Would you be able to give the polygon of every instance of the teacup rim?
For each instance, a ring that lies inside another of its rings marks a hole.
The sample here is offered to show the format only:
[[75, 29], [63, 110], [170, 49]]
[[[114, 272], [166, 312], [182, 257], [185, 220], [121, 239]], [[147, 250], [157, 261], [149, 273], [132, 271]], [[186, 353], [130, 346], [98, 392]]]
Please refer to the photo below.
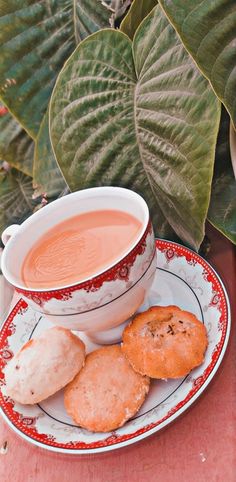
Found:
[[[17, 282], [14, 278], [14, 276], [9, 275], [5, 266], [5, 260], [8, 256], [8, 252], [11, 248], [11, 238], [5, 247], [4, 247], [1, 259], [1, 266], [2, 274], [11, 285], [18, 291], [24, 293], [33, 293], [37, 294], [44, 293], [54, 293], [60, 291], [64, 291], [78, 288], [83, 285], [97, 279], [98, 277], [103, 276], [118, 265], [120, 263], [127, 258], [138, 245], [147, 231], [150, 221], [149, 209], [145, 200], [141, 195], [129, 189], [115, 186], [99, 186], [70, 193], [63, 197], [57, 199], [31, 215], [19, 226], [19, 232], [25, 229], [25, 227], [30, 226], [32, 218], [41, 217], [45, 209], [50, 209], [54, 207], [55, 203], [60, 204], [69, 197], [75, 197], [79, 195], [84, 195], [103, 191], [112, 192], [116, 191], [129, 193], [130, 196], [136, 197], [137, 200], [142, 203], [145, 211], [145, 219], [143, 223], [141, 231], [135, 240], [123, 254], [115, 260], [116, 261], [104, 269], [97, 272], [92, 276], [81, 280], [72, 284], [69, 284], [52, 288], [31, 288]], [[13, 236], [14, 240], [18, 233], [18, 232]]]

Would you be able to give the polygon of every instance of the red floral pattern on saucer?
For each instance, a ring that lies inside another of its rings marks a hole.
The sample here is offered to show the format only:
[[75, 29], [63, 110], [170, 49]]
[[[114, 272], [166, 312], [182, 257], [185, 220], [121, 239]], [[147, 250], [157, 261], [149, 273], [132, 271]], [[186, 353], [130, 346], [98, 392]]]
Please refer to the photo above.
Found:
[[39, 405], [25, 406], [16, 403], [7, 396], [4, 378], [4, 367], [12, 356], [22, 345], [22, 340], [26, 341], [48, 327], [47, 319], [36, 313], [22, 299], [18, 302], [3, 325], [0, 336], [0, 403], [3, 416], [6, 421], [17, 433], [30, 442], [50, 450], [66, 453], [86, 453], [104, 451], [124, 446], [138, 441], [159, 430], [171, 422], [187, 409], [205, 389], [215, 374], [222, 360], [227, 345], [230, 328], [230, 309], [227, 295], [224, 287], [220, 279], [211, 266], [197, 254], [182, 246], [168, 241], [156, 240], [157, 254], [157, 274], [150, 292], [149, 297], [142, 309], [152, 304], [177, 304], [197, 314], [200, 319], [205, 323], [208, 333], [209, 343], [204, 363], [183, 379], [153, 382], [153, 388], [139, 414], [121, 428], [112, 433], [102, 434], [94, 434], [75, 426], [63, 409], [63, 394], [59, 393], [55, 398], [51, 398]]

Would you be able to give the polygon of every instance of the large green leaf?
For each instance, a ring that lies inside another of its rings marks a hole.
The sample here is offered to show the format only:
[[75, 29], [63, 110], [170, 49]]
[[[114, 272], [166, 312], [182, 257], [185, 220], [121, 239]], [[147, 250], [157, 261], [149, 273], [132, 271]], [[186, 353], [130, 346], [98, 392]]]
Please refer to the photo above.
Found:
[[229, 112], [236, 128], [236, 18], [236, 0], [159, 0], [161, 5], [169, 19], [176, 29], [184, 44], [203, 73], [209, 80], [214, 90]]
[[18, 122], [14, 119], [10, 113], [6, 112], [4, 115], [0, 115], [0, 159], [7, 161], [11, 166], [16, 168], [26, 174], [32, 176], [33, 161], [34, 153], [34, 142], [22, 128]]
[[26, 130], [32, 137], [36, 136], [43, 116], [46, 111], [53, 86], [57, 75], [66, 60], [80, 41], [91, 33], [103, 27], [109, 26], [111, 11], [101, 0], [39, 0], [0, 0], [0, 48], [1, 52], [0, 75], [0, 96], [4, 102]]
[[127, 14], [121, 23], [120, 28], [121, 31], [128, 35], [131, 40], [132, 40], [136, 31], [138, 27], [141, 22], [157, 4], [159, 0], [134, 0]]
[[211, 200], [208, 214], [208, 218], [211, 223], [212, 224], [229, 239], [236, 245], [236, 183], [232, 168], [230, 165], [227, 170], [219, 176], [215, 176], [213, 181], [212, 190]]
[[7, 171], [0, 167], [0, 233], [9, 225], [13, 223], [22, 223], [32, 212], [38, 201], [32, 199], [33, 193], [32, 178], [15, 169], [11, 169]]
[[211, 200], [208, 214], [208, 218], [211, 223], [212, 224], [229, 239], [236, 244], [236, 181], [234, 175], [230, 157], [229, 132], [230, 119], [226, 111], [223, 109], [222, 113], [219, 133], [217, 141], [215, 166], [212, 187]]
[[49, 139], [48, 111], [45, 115], [40, 127], [40, 128], [35, 144], [35, 153], [33, 175], [33, 183], [36, 188], [38, 193], [44, 193], [50, 198], [55, 198], [67, 187], [66, 183], [55, 158], [51, 145], [50, 138]]
[[158, 5], [142, 23], [135, 34], [133, 45], [127, 36], [116, 30], [104, 30], [91, 36], [80, 44], [67, 62], [59, 76], [52, 96], [50, 114], [50, 135], [57, 159], [68, 184], [72, 190], [98, 185], [121, 185], [135, 190], [147, 197], [152, 214], [162, 211], [169, 223], [181, 239], [198, 249], [204, 235], [204, 224], [209, 203], [215, 148], [220, 112], [220, 105], [205, 78], [201, 75]]

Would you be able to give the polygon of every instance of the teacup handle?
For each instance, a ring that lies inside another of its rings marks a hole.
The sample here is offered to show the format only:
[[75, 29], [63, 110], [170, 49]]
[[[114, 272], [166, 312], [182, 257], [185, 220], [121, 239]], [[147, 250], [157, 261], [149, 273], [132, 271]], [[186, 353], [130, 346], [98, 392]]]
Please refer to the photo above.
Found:
[[20, 227], [20, 225], [16, 224], [12, 224], [4, 230], [1, 236], [2, 241], [4, 245], [6, 245], [10, 238], [15, 235], [18, 231]]

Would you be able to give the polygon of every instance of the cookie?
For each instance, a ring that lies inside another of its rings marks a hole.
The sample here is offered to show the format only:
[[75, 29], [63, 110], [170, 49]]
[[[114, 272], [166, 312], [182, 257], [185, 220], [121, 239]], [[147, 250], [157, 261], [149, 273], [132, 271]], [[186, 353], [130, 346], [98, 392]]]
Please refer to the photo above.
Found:
[[114, 430], [121, 426], [137, 412], [143, 403], [149, 390], [149, 378], [142, 376], [134, 371], [122, 353], [119, 345], [113, 345], [100, 348], [89, 354], [86, 358], [85, 365], [72, 382], [66, 387], [64, 397], [65, 408], [76, 424], [93, 432], [105, 432]]
[[20, 403], [25, 404], [35, 404], [47, 398], [68, 384], [75, 376], [83, 366], [85, 357], [85, 347], [83, 342], [69, 330], [59, 327], [54, 327], [47, 330], [40, 336], [27, 342], [21, 349], [10, 361], [5, 369], [6, 392], [11, 398]]
[[185, 376], [194, 368], [201, 364], [204, 360], [204, 355], [208, 344], [206, 328], [193, 314], [182, 310], [176, 306], [154, 306], [144, 312], [139, 314], [133, 319], [132, 323], [125, 328], [123, 335], [122, 351], [125, 355], [132, 366], [139, 373], [154, 378], [177, 378]]

